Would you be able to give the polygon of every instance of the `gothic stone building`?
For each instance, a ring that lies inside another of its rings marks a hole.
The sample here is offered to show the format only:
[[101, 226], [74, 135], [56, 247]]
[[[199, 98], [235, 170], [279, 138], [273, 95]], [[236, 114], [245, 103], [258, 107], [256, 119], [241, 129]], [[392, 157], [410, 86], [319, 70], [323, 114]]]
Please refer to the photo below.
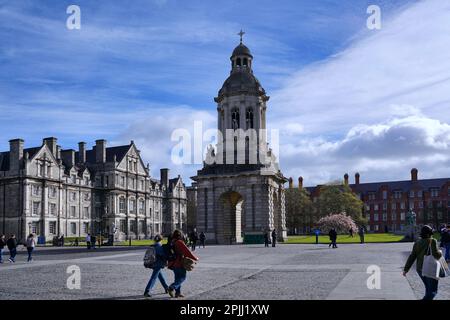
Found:
[[0, 232], [6, 234], [16, 234], [22, 241], [29, 232], [48, 239], [60, 234], [69, 237], [84, 237], [87, 233], [113, 235], [116, 241], [131, 238], [148, 238], [159, 232], [169, 233], [175, 228], [185, 229], [187, 204], [185, 187], [180, 177], [168, 180], [168, 169], [161, 169], [161, 181], [156, 180], [150, 177], [148, 165], [144, 165], [139, 152], [133, 141], [128, 145], [107, 148], [105, 140], [97, 140], [92, 150], [87, 150], [85, 142], [80, 142], [78, 152], [72, 149], [64, 150], [57, 143], [57, 138], [44, 138], [42, 146], [24, 149], [24, 141], [20, 139], [10, 140], [10, 151], [0, 153]]
[[[264, 231], [276, 229], [280, 240], [286, 238], [284, 195], [283, 184], [287, 181], [280, 171], [274, 155], [267, 145], [265, 134], [253, 134], [266, 129], [266, 104], [269, 99], [261, 85], [254, 75], [252, 69], [253, 55], [242, 42], [234, 49], [231, 58], [231, 71], [215, 99], [218, 115], [218, 133], [223, 134], [224, 140], [220, 139], [215, 149], [210, 148], [203, 168], [192, 178], [195, 182], [197, 218], [197, 230], [206, 232], [207, 240], [221, 244], [248, 242], [259, 242]], [[245, 152], [238, 152], [238, 143], [245, 141]]]

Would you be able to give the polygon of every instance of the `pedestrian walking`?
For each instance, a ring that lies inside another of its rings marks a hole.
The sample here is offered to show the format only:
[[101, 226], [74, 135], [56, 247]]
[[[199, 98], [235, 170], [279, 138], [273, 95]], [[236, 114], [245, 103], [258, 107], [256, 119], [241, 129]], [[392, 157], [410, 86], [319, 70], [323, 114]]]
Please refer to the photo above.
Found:
[[361, 227], [360, 225], [358, 233], [360, 238], [360, 244], [364, 244], [365, 242], [365, 229], [362, 225]]
[[5, 235], [1, 235], [0, 238], [0, 264], [3, 263], [3, 254], [4, 248], [6, 245]]
[[445, 260], [448, 262], [450, 262], [450, 225], [442, 231], [441, 236], [441, 247], [443, 247], [445, 251]]
[[86, 245], [88, 250], [92, 249], [91, 248], [91, 235], [88, 233], [86, 237]]
[[270, 233], [271, 232], [268, 231], [264, 232], [264, 239], [265, 247], [269, 247], [270, 239]]
[[433, 300], [437, 294], [438, 290], [438, 280], [428, 277], [422, 275], [422, 269], [425, 255], [427, 255], [429, 247], [431, 248], [430, 253], [436, 259], [441, 259], [442, 254], [438, 247], [436, 239], [433, 239], [433, 230], [430, 226], [426, 225], [422, 227], [420, 235], [421, 238], [416, 241], [404, 267], [403, 276], [405, 276], [412, 266], [416, 260], [416, 269], [419, 276], [422, 280], [425, 286], [425, 294], [422, 300]]
[[199, 238], [200, 240], [200, 245], [204, 248], [205, 248], [206, 236], [204, 232], [202, 231], [200, 234]]
[[60, 238], [60, 246], [64, 246], [64, 234], [62, 234]]
[[15, 259], [17, 252], [17, 240], [15, 235], [13, 233], [7, 241], [6, 244], [9, 250], [10, 254], [10, 258], [8, 259], [10, 262], [11, 263], [15, 263]]
[[277, 233], [275, 228], [272, 232], [271, 237], [272, 235], [272, 247], [275, 247], [276, 245], [277, 237]]
[[354, 237], [354, 233], [353, 228], [350, 228], [349, 233], [351, 235], [349, 236], [353, 238]]
[[330, 243], [329, 246], [330, 248], [332, 245], [332, 248], [337, 248], [337, 233], [335, 229], [336, 228], [332, 228], [329, 232]]
[[27, 262], [31, 262], [33, 260], [32, 255], [33, 252], [36, 245], [36, 242], [33, 234], [29, 234], [28, 238], [27, 236], [26, 244], [28, 255], [28, 257]]
[[194, 228], [189, 237], [191, 248], [192, 251], [195, 251], [197, 242], [199, 237], [198, 238], [198, 234], [196, 228]]
[[91, 245], [92, 249], [96, 249], [96, 237], [97, 236], [93, 235], [91, 237]]
[[166, 265], [167, 259], [166, 261], [166, 256], [163, 248], [161, 242], [164, 238], [158, 234], [154, 237], [155, 244], [154, 244], [156, 255], [156, 260], [153, 266], [153, 271], [151, 276], [145, 289], [144, 294], [145, 297], [151, 297], [151, 291], [156, 283], [158, 278], [166, 293], [168, 293], [168, 286], [162, 271]]
[[183, 240], [183, 233], [179, 230], [175, 230], [172, 235], [172, 240], [171, 244], [175, 252], [176, 257], [173, 261], [169, 261], [168, 265], [169, 269], [173, 270], [174, 274], [174, 282], [168, 287], [168, 292], [171, 297], [182, 298], [185, 296], [181, 292], [182, 283], [186, 280], [187, 276], [187, 271], [184, 265], [183, 260], [188, 258], [198, 262], [198, 258], [192, 254], [192, 253], [186, 245]]

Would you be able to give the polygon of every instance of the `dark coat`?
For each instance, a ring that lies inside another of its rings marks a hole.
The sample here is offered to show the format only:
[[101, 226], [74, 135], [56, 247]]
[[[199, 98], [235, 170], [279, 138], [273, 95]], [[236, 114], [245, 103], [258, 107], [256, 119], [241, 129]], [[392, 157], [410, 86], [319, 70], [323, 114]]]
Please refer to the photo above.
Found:
[[334, 230], [330, 230], [329, 233], [330, 240], [336, 240], [337, 238], [337, 232]]
[[17, 240], [14, 238], [9, 238], [6, 243], [9, 250], [15, 249], [17, 246]]
[[6, 245], [6, 241], [5, 241], [2, 239], [0, 239], [0, 249], [3, 249]]

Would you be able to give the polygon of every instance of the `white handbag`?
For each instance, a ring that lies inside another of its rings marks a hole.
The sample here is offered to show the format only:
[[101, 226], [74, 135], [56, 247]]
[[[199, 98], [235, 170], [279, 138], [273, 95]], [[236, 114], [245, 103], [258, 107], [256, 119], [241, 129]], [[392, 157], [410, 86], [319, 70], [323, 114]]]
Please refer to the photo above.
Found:
[[440, 266], [440, 278], [450, 277], [450, 269], [443, 255], [439, 260]]
[[424, 257], [423, 265], [422, 270], [422, 276], [438, 280], [440, 279], [439, 274], [440, 276], [441, 264], [438, 259], [434, 259], [436, 258], [432, 255], [431, 246], [431, 242], [428, 247], [427, 253]]

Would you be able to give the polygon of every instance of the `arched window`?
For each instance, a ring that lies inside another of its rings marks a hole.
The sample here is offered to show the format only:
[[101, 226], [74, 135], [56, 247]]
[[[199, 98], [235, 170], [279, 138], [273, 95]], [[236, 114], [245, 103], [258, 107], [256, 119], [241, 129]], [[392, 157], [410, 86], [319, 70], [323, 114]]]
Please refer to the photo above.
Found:
[[247, 66], [248, 64], [248, 60], [249, 59], [245, 58], [243, 60], [243, 66]]
[[251, 109], [247, 109], [246, 114], [246, 129], [254, 128], [254, 121], [253, 110]]
[[235, 130], [239, 128], [240, 120], [239, 110], [237, 109], [233, 109], [232, 112], [231, 117], [232, 123], [231, 121], [232, 129], [234, 129]]
[[236, 62], [237, 66], [241, 66], [241, 58], [237, 58]]

